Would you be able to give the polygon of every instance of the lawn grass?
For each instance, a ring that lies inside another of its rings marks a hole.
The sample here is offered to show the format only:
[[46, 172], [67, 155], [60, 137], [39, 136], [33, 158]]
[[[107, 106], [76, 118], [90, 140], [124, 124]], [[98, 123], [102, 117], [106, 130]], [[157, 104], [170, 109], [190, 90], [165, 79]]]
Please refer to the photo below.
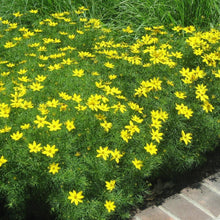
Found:
[[57, 1], [53, 0], [19, 0], [21, 1], [14, 0], [9, 3], [7, 0], [2, 0], [1, 5], [0, 14], [9, 14], [9, 12], [14, 12], [19, 11], [24, 12], [34, 8], [38, 8], [42, 16], [46, 13], [49, 13], [61, 11], [71, 11], [82, 5], [90, 9], [88, 13], [89, 17], [97, 18], [101, 19], [103, 23], [113, 24], [120, 27], [131, 25], [137, 30], [144, 26], [161, 25], [169, 25], [171, 24], [185, 26], [195, 25], [201, 28], [204, 27], [213, 27], [219, 24], [220, 20], [220, 4], [218, 0], [212, 0], [208, 1], [204, 0], [187, 0], [183, 1], [179, 0], [167, 0], [169, 1], [161, 0], [162, 1], [154, 0], [153, 1], [147, 0], [117, 0], [113, 1], [103, 0], [78, 0], [74, 1], [68, 0]]

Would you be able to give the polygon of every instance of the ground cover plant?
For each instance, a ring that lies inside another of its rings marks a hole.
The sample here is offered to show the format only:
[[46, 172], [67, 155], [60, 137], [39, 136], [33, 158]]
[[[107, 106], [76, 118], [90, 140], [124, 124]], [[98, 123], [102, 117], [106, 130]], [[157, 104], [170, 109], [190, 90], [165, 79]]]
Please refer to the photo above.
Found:
[[7, 204], [17, 218], [24, 219], [25, 203], [32, 194], [33, 198], [41, 195], [50, 206], [51, 212], [55, 213], [58, 219], [126, 219], [130, 217], [129, 208], [141, 203], [145, 194], [150, 193], [150, 182], [154, 177], [182, 172], [204, 161], [204, 153], [212, 150], [216, 147], [220, 132], [219, 113], [220, 72], [219, 68], [220, 50], [219, 44], [220, 32], [216, 27], [201, 31], [194, 26], [145, 26], [135, 33], [130, 25], [120, 28], [111, 28], [99, 20], [88, 16], [89, 10], [82, 5], [77, 10], [51, 13], [42, 17], [37, 9], [31, 9], [23, 13], [18, 11], [0, 18], [0, 144], [0, 171], [1, 177], [0, 192], [6, 199]]

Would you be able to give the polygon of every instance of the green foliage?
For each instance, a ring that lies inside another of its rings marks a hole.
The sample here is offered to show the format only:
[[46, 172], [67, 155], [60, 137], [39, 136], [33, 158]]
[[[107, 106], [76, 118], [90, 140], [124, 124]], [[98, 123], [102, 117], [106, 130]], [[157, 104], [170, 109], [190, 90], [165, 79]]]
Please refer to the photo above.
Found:
[[[11, 14], [2, 16], [0, 23], [0, 145], [0, 194], [6, 198], [8, 207], [14, 210], [18, 218], [24, 219], [25, 203], [38, 194], [49, 204], [51, 211], [56, 214], [58, 219], [126, 219], [130, 217], [128, 210], [142, 202], [144, 196], [150, 192], [150, 181], [162, 175], [174, 175], [198, 165], [204, 160], [203, 155], [216, 147], [220, 132], [220, 118], [219, 51], [220, 32], [216, 29], [196, 30], [195, 26], [164, 26], [144, 25], [148, 22], [140, 18], [139, 31], [134, 31], [127, 21], [116, 27], [111, 27], [117, 20], [126, 18], [125, 9], [130, 9], [131, 15], [129, 19], [132, 23], [136, 21], [135, 13], [142, 16], [140, 12], [142, 5], [137, 3], [132, 7], [131, 1], [108, 2], [108, 14], [111, 7], [119, 12], [118, 17], [103, 15], [104, 22], [111, 22], [108, 26], [92, 16], [98, 6], [95, 1], [86, 1], [90, 11], [83, 7], [78, 8], [69, 1], [64, 4], [47, 0], [35, 2], [32, 9], [30, 1], [26, 1], [23, 10], [18, 13], [18, 9]], [[179, 9], [180, 19], [186, 20], [185, 14]], [[54, 13], [69, 7], [75, 10]], [[23, 5], [16, 1], [12, 1], [13, 7]], [[45, 9], [53, 13], [41, 16]], [[98, 1], [100, 8], [107, 1]], [[150, 4], [147, 0], [144, 4]]]
[[47, 13], [59, 12], [67, 10], [68, 11], [72, 11], [83, 5], [89, 9], [88, 16], [98, 18], [102, 20], [102, 22], [114, 25], [121, 27], [129, 25], [133, 25], [136, 31], [144, 27], [142, 26], [157, 25], [163, 24], [166, 25], [172, 24], [185, 26], [194, 25], [202, 27], [206, 27], [208, 26], [213, 27], [219, 24], [220, 20], [220, 4], [218, 0], [184, 0], [186, 1], [178, 0], [152, 0], [116, 0], [112, 1], [106, 0], [63, 0], [59, 1], [53, 0], [14, 0], [9, 3], [7, 0], [2, 0], [0, 12], [2, 14], [7, 14], [18, 11], [24, 12], [34, 8], [39, 10], [39, 14], [43, 16]]

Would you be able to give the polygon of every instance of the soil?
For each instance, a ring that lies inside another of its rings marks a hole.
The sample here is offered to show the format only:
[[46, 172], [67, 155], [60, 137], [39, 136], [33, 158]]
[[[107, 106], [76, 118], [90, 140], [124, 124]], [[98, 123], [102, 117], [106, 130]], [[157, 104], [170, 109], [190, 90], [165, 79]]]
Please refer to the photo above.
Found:
[[[180, 192], [184, 188], [188, 186], [193, 184], [198, 183], [207, 177], [211, 175], [220, 171], [220, 145], [212, 152], [207, 154], [206, 159], [207, 157], [207, 162], [200, 166], [192, 170], [181, 175], [179, 175], [172, 179], [158, 179], [152, 183], [151, 195], [146, 195], [143, 204], [131, 210], [131, 215], [133, 216], [137, 213], [146, 208], [154, 205], [158, 206], [158, 205], [162, 204], [165, 199], [170, 196]], [[26, 212], [26, 220], [39, 220], [37, 219], [46, 220], [56, 220], [55, 216], [49, 215], [49, 206], [40, 202], [33, 205], [28, 205]], [[0, 199], [0, 220], [15, 220], [16, 218], [12, 217], [8, 211], [4, 206], [6, 202], [2, 199]]]

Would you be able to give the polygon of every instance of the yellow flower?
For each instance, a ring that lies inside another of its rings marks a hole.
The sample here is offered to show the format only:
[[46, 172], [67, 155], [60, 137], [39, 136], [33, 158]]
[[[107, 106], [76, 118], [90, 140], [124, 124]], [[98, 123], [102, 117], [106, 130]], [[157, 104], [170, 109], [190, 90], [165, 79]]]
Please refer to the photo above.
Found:
[[98, 95], [91, 95], [88, 99], [87, 103], [86, 103], [91, 110], [99, 111], [98, 110], [98, 108], [100, 103], [99, 99], [102, 98]]
[[137, 125], [134, 125], [132, 121], [129, 121], [129, 125], [126, 125], [125, 128], [129, 131], [132, 136], [135, 132], [140, 133], [140, 130]]
[[33, 82], [30, 86], [30, 88], [34, 91], [39, 91], [43, 88], [45, 87], [43, 86], [38, 82]]
[[162, 127], [161, 123], [163, 123], [157, 119], [153, 118], [152, 119], [152, 124], [149, 126], [154, 127], [157, 129], [161, 128]]
[[197, 100], [198, 99], [199, 99], [204, 102], [205, 100], [206, 102], [209, 98], [206, 94], [205, 95], [206, 91], [208, 91], [207, 87], [202, 84], [198, 84], [195, 88], [196, 88], [196, 92], [195, 92]]
[[192, 26], [185, 27], [181, 29], [188, 33], [192, 33], [192, 32], [196, 31], [195, 27], [191, 25]]
[[48, 25], [53, 27], [59, 25], [57, 24], [59, 23], [50, 21], [48, 24]]
[[153, 110], [152, 109], [151, 114], [152, 119], [158, 119], [159, 120], [160, 119], [160, 115], [159, 110], [155, 110], [157, 111]]
[[187, 108], [184, 113], [184, 116], [189, 119], [191, 116], [192, 118], [193, 111], [192, 110]]
[[0, 167], [5, 163], [8, 161], [3, 157], [5, 156], [1, 156], [0, 161]]
[[110, 75], [108, 76], [110, 80], [112, 80], [117, 78], [117, 75]]
[[175, 58], [181, 59], [183, 55], [181, 52], [174, 52], [176, 53], [172, 52], [172, 54], [171, 52], [172, 56], [177, 57]]
[[132, 162], [137, 169], [141, 170], [141, 168], [143, 165], [143, 161], [139, 160], [138, 161], [135, 157], [135, 161], [134, 159]]
[[118, 162], [119, 164], [119, 159], [124, 155], [120, 153], [120, 150], [119, 152], [116, 148], [115, 151], [110, 151], [110, 152], [112, 156], [111, 160], [115, 160], [117, 164]]
[[38, 13], [38, 10], [33, 10], [32, 8], [29, 12], [34, 14]]
[[16, 141], [23, 137], [23, 133], [20, 133], [18, 130], [17, 132], [12, 134], [11, 137], [12, 139]]
[[128, 140], [132, 138], [132, 135], [127, 131], [129, 130], [122, 130], [121, 133], [121, 135], [120, 135], [123, 140], [128, 143]]
[[13, 63], [9, 63], [8, 62], [7, 67], [11, 68], [15, 66], [15, 64]]
[[41, 144], [36, 144], [35, 140], [33, 143], [34, 144], [29, 144], [28, 146], [30, 150], [30, 152], [32, 152], [36, 153], [40, 151], [41, 151], [42, 147], [41, 148]]
[[107, 146], [104, 148], [103, 149], [100, 145], [100, 148], [97, 150], [96, 150], [98, 153], [96, 157], [101, 157], [105, 160], [107, 160], [108, 156], [109, 158], [110, 150], [108, 148], [108, 146]]
[[5, 133], [10, 132], [10, 131], [12, 127], [8, 127], [7, 125], [2, 129], [0, 129], [0, 133]]
[[147, 145], [143, 148], [152, 155], [155, 154], [157, 154], [157, 146], [155, 145], [151, 142], [150, 144], [145, 144]]
[[115, 109], [114, 112], [115, 114], [119, 109], [123, 114], [126, 110], [126, 106], [122, 104], [119, 102], [117, 102], [119, 103], [110, 107], [114, 109]]
[[[89, 52], [79, 51], [78, 51], [78, 56], [83, 59], [86, 57], [92, 58], [96, 56]], [[93, 71], [92, 74], [93, 76]], [[95, 61], [94, 60], [94, 62], [95, 62]], [[99, 74], [98, 73], [98, 75], [99, 75]]]
[[28, 123], [29, 124], [24, 124], [19, 127], [23, 130], [29, 129], [30, 128], [30, 124]]
[[78, 104], [78, 106], [74, 107], [79, 111], [85, 111], [87, 108], [88, 107]]
[[108, 211], [109, 212], [114, 211], [116, 207], [114, 204], [114, 201], [107, 201], [106, 199], [105, 205], [104, 205]]
[[72, 97], [72, 100], [78, 103], [80, 103], [82, 101], [81, 96], [74, 93]]
[[75, 121], [71, 121], [69, 120], [65, 122], [66, 127], [68, 131], [70, 131], [74, 129], [75, 129], [74, 122]]
[[8, 104], [3, 103], [1, 104], [0, 105], [0, 117], [7, 118], [9, 117], [11, 109], [8, 105]]
[[109, 86], [104, 85], [103, 90], [104, 91], [105, 91], [108, 96], [109, 94], [113, 95], [117, 94], [118, 95], [122, 93], [123, 92], [118, 89], [119, 88], [114, 87], [112, 88]]
[[139, 117], [135, 115], [131, 117], [133, 118], [130, 120], [137, 122], [138, 123], [142, 123], [143, 121], [144, 120]]
[[101, 75], [97, 72], [95, 71], [91, 73], [94, 77], [95, 76]]
[[47, 116], [43, 117], [40, 117], [38, 114], [36, 117], [36, 121], [35, 119], [34, 123], [37, 124], [37, 128], [44, 127], [45, 124], [49, 124], [48, 123], [46, 120]]
[[184, 114], [185, 112], [188, 108], [188, 107], [183, 104], [179, 105], [180, 104], [176, 104], [176, 108], [175, 108], [178, 112], [178, 114]]
[[202, 105], [203, 109], [207, 114], [210, 110], [211, 113], [214, 108], [212, 105], [213, 104], [211, 104], [207, 101], [204, 101], [204, 104]]
[[99, 120], [106, 120], [106, 116], [105, 116], [101, 114], [95, 114], [95, 117]]
[[81, 153], [80, 152], [76, 152], [75, 155], [77, 157], [81, 156]]
[[183, 28], [179, 26], [174, 26], [176, 27], [172, 28], [172, 30], [179, 32], [183, 29]]
[[87, 20], [87, 18], [80, 18], [81, 23], [82, 22], [86, 22]]
[[202, 55], [202, 54], [204, 51], [200, 48], [196, 49], [194, 49], [193, 52], [195, 55]]
[[171, 81], [167, 80], [167, 84], [173, 86], [174, 86], [174, 85], [173, 81]]
[[49, 129], [49, 131], [56, 131], [61, 129], [62, 123], [59, 123], [59, 120], [54, 121], [56, 120], [52, 120], [52, 122], [47, 124], [49, 125], [47, 126]]
[[89, 18], [91, 19], [87, 22], [90, 24], [93, 24], [93, 28], [97, 29], [101, 27], [100, 20], [99, 19]]
[[84, 32], [80, 30], [76, 30], [77, 33], [82, 35], [83, 33], [84, 35]]
[[71, 65], [73, 62], [74, 61], [69, 58], [66, 59], [63, 59], [62, 64], [67, 65]]
[[109, 130], [112, 126], [112, 123], [111, 122], [103, 121], [105, 122], [99, 124], [104, 128], [104, 130], [107, 132], [109, 132]]
[[2, 20], [2, 24], [9, 24], [9, 21], [7, 20]]
[[28, 30], [28, 28], [23, 27], [18, 30], [21, 32], [27, 32]]
[[44, 151], [42, 151], [42, 154], [44, 154], [49, 157], [53, 158], [55, 153], [59, 150], [56, 148], [55, 149], [55, 145], [51, 146], [48, 144], [46, 144], [48, 145], [44, 147]]
[[48, 106], [46, 107], [51, 107], [55, 108], [60, 104], [59, 101], [59, 100], [54, 99], [51, 101], [47, 101], [46, 105]]
[[164, 63], [167, 59], [168, 61], [167, 54], [166, 55], [167, 51], [164, 49], [159, 49], [157, 50], [152, 48], [152, 50], [150, 50], [150, 62], [151, 60], [153, 64], [162, 63]]
[[220, 70], [217, 71], [219, 72], [212, 71], [212, 74], [214, 74], [216, 78], [220, 78]]
[[178, 110], [178, 114], [181, 114], [185, 116], [185, 117], [189, 119], [191, 117], [192, 117], [193, 112], [192, 109], [190, 109], [186, 106], [184, 104], [178, 105], [180, 104], [176, 104], [176, 110]]
[[68, 38], [72, 40], [76, 37], [75, 36], [73, 33], [72, 35], [68, 35]]
[[60, 92], [59, 95], [59, 96], [65, 100], [68, 100], [72, 99], [72, 96], [69, 95], [64, 92]]
[[[55, 65], [50, 65], [48, 68], [50, 71], [57, 70], [61, 69], [61, 64], [53, 64]], [[48, 59], [48, 57], [44, 57], [47, 59]]]
[[185, 99], [187, 97], [184, 92], [176, 91], [175, 94], [175, 96], [181, 99]]
[[57, 164], [53, 163], [49, 165], [48, 170], [49, 168], [49, 173], [55, 174], [56, 172], [57, 174], [60, 168], [59, 165], [59, 163], [55, 163]]
[[180, 141], [184, 141], [187, 146], [189, 144], [187, 143], [191, 143], [192, 136], [191, 138], [192, 134], [190, 133], [185, 133], [182, 129], [182, 133], [181, 131], [182, 135], [182, 138], [181, 136]]
[[77, 69], [73, 70], [73, 72], [74, 74], [72, 76], [82, 77], [84, 74], [84, 70], [82, 69]]
[[21, 76], [23, 77], [18, 77], [19, 80], [23, 82], [27, 82], [31, 81], [30, 78], [29, 80], [27, 76]]
[[84, 202], [81, 200], [85, 197], [81, 194], [84, 192], [81, 191], [77, 193], [74, 189], [73, 192], [69, 192], [69, 194], [68, 199], [72, 201], [70, 202], [73, 203], [74, 201], [75, 205], [79, 205], [77, 204]]
[[160, 77], [155, 78], [155, 77], [152, 79], [150, 79], [150, 86], [151, 88], [157, 90], [155, 91], [162, 90], [161, 86], [162, 82], [159, 78]]
[[111, 29], [107, 28], [102, 28], [102, 32], [106, 33], [110, 33], [111, 31]]
[[43, 82], [47, 77], [48, 76], [41, 75], [37, 75], [37, 77], [35, 77], [35, 81], [36, 80], [39, 82]]
[[134, 110], [140, 113], [140, 114], [144, 114], [143, 113], [144, 108], [142, 106], [142, 108], [137, 104], [133, 102], [129, 102], [128, 104], [132, 110]]
[[69, 33], [65, 32], [59, 31], [59, 34], [63, 35], [67, 35]]
[[112, 68], [110, 69], [114, 68], [114, 65], [112, 63], [108, 62], [107, 62], [103, 65], [107, 67], [108, 68]]
[[106, 104], [101, 103], [98, 107], [99, 110], [104, 111], [109, 111], [110, 107]]
[[115, 187], [115, 185], [116, 181], [114, 180], [110, 180], [112, 181], [107, 182], [109, 181], [105, 181], [107, 190], [112, 191]]
[[32, 44], [27, 44], [29, 45], [27, 46], [32, 48], [40, 46], [40, 43], [34, 43]]
[[127, 100], [127, 98], [122, 95], [119, 95], [115, 96], [116, 98], [125, 100], [126, 102]]
[[26, 69], [20, 69], [18, 72], [18, 74], [22, 75], [23, 74], [27, 73], [28, 70]]
[[16, 46], [16, 43], [10, 42], [6, 42], [4, 45], [5, 48], [11, 48]]
[[45, 46], [41, 46], [36, 50], [41, 51], [47, 51], [47, 48]]
[[67, 105], [63, 103], [61, 103], [60, 106], [60, 111], [64, 111], [67, 110], [68, 105]]
[[163, 133], [159, 133], [159, 130], [155, 130], [153, 129], [151, 130], [152, 140], [156, 140], [159, 144], [160, 142], [160, 140], [164, 138], [162, 138]]
[[22, 17], [20, 16], [24, 15], [19, 12], [17, 12], [12, 14], [16, 17]]
[[130, 26], [125, 27], [127, 28], [122, 29], [123, 32], [129, 33], [133, 33], [133, 31]]
[[7, 76], [11, 73], [9, 72], [3, 72], [2, 71], [1, 76]]
[[[44, 61], [49, 59], [49, 57], [48, 56], [40, 55], [39, 58], [40, 60], [44, 60]], [[50, 71], [54, 70], [54, 67], [50, 65], [48, 68], [50, 69]]]

